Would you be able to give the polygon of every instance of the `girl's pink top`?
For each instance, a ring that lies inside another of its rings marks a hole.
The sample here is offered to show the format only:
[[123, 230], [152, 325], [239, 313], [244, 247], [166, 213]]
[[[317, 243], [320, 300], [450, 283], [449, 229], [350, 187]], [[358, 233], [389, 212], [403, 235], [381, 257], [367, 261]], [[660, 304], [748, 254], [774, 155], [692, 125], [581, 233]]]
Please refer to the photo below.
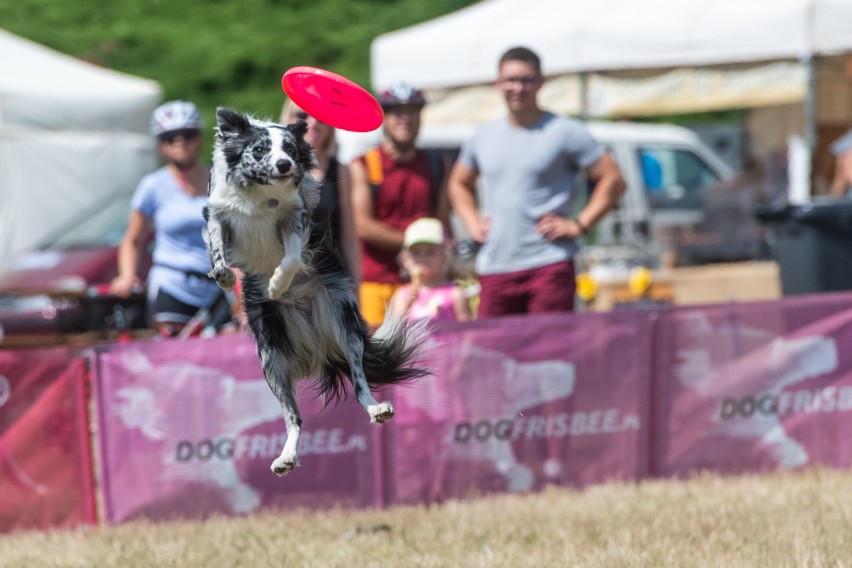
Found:
[[[456, 286], [453, 282], [438, 287], [434, 288], [422, 287], [416, 299], [412, 304], [408, 313], [408, 320], [417, 320], [427, 318], [433, 320], [457, 320], [452, 297]], [[399, 291], [404, 294], [403, 298], [407, 301], [411, 292], [411, 285], [406, 285]]]

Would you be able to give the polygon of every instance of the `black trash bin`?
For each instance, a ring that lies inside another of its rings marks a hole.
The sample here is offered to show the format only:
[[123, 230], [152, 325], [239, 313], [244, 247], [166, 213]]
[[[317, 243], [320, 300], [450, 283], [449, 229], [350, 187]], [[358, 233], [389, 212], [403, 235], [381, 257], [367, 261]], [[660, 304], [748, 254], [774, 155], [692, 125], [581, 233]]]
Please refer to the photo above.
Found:
[[769, 231], [768, 240], [772, 255], [779, 264], [783, 295], [804, 294], [852, 289], [852, 200], [841, 200], [821, 201], [799, 206], [764, 207], [754, 210], [755, 217], [766, 225]]

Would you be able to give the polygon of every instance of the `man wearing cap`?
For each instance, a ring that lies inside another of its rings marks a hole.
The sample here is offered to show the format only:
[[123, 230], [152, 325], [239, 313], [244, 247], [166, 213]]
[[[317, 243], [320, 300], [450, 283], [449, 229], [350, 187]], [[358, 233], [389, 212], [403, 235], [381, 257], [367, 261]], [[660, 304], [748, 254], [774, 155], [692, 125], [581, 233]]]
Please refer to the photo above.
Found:
[[836, 158], [834, 173], [830, 187], [830, 195], [837, 198], [847, 197], [852, 189], [852, 130], [850, 130], [833, 143], [830, 148], [832, 153]]
[[361, 312], [371, 326], [379, 326], [384, 319], [386, 308], [395, 291], [403, 284], [399, 271], [398, 256], [402, 248], [404, 231], [414, 221], [423, 217], [437, 217], [448, 227], [449, 204], [446, 194], [446, 174], [448, 170], [440, 156], [417, 148], [416, 141], [420, 124], [420, 113], [425, 103], [423, 92], [409, 85], [399, 84], [382, 92], [376, 96], [384, 111], [383, 131], [384, 137], [382, 144], [356, 159], [350, 164], [353, 215], [356, 234], [362, 245], [362, 280], [360, 288]]

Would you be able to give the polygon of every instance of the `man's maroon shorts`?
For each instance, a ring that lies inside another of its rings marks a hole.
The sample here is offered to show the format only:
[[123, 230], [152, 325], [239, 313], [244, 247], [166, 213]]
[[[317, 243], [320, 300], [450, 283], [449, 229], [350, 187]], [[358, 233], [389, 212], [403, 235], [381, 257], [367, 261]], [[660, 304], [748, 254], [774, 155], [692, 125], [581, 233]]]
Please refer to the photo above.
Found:
[[574, 307], [576, 283], [575, 278], [575, 269], [573, 261], [566, 261], [532, 269], [501, 274], [479, 276], [479, 281], [481, 289], [478, 317], [492, 317], [512, 314], [558, 312], [573, 311]]

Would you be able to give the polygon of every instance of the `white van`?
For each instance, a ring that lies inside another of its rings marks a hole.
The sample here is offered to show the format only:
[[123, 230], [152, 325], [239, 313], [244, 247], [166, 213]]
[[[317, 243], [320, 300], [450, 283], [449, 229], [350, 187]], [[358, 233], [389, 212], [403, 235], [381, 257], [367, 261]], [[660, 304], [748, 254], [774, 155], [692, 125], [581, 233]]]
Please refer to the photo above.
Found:
[[[615, 246], [639, 251], [642, 263], [658, 265], [660, 251], [665, 247], [658, 240], [661, 233], [674, 226], [695, 224], [703, 218], [703, 191], [718, 182], [731, 179], [737, 173], [693, 131], [681, 126], [619, 122], [587, 122], [588, 127], [595, 138], [612, 153], [626, 180], [628, 189], [617, 210], [612, 212], [599, 224], [594, 233], [594, 245]], [[471, 136], [477, 125], [455, 125], [451, 126], [423, 126], [418, 142], [421, 147], [443, 150], [454, 159], [463, 143]], [[381, 131], [362, 134], [340, 131], [338, 137], [340, 159], [348, 161], [381, 141]], [[465, 233], [460, 223], [456, 223], [457, 236]], [[581, 181], [579, 187], [588, 185]]]

